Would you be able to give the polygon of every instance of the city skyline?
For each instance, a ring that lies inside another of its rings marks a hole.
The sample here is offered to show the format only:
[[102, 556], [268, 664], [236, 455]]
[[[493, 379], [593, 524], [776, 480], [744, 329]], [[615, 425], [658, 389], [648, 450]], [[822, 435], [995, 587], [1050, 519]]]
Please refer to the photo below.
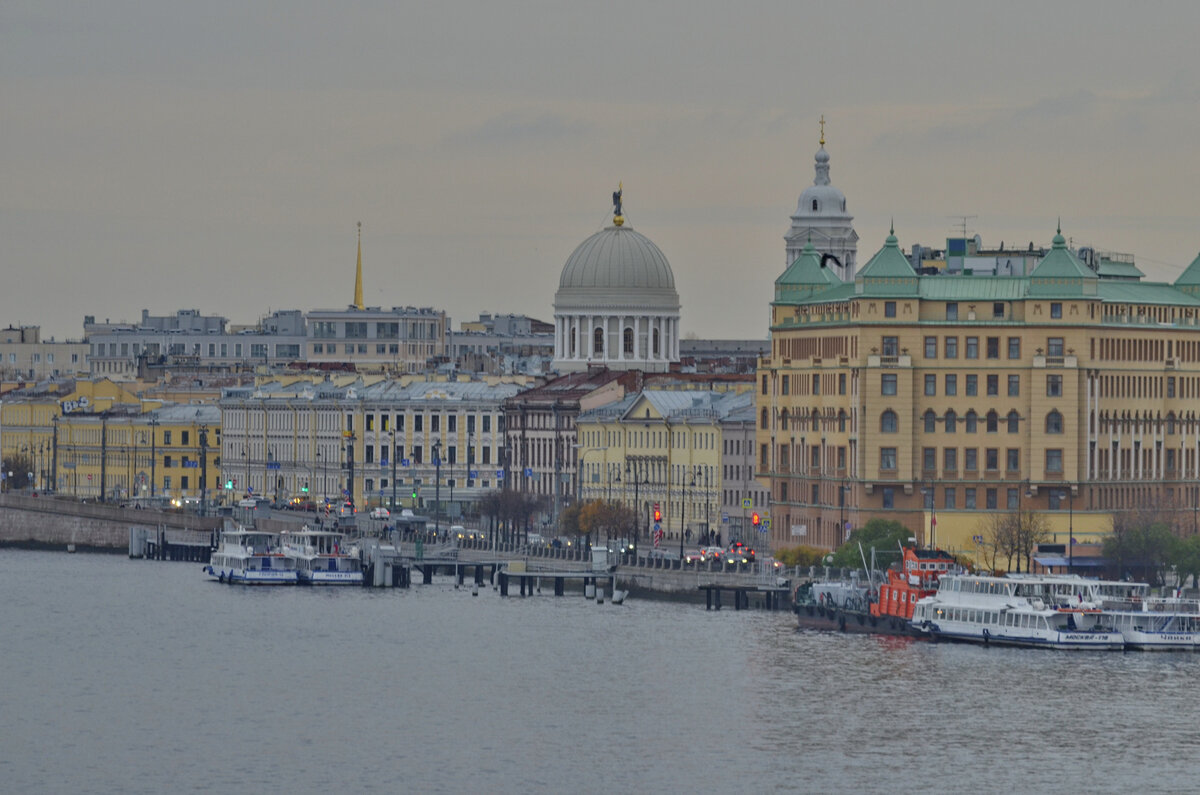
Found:
[[284, 21], [270, 8], [231, 4], [54, 8], [16, 3], [0, 12], [0, 84], [8, 100], [0, 111], [7, 132], [0, 156], [6, 178], [0, 222], [5, 277], [20, 284], [0, 296], [0, 322], [43, 326], [45, 337], [79, 338], [85, 314], [116, 321], [192, 308], [248, 324], [274, 309], [341, 308], [353, 300], [356, 222], [362, 221], [365, 303], [444, 308], [457, 324], [486, 312], [516, 312], [550, 322], [559, 273], [576, 245], [611, 221], [609, 194], [623, 181], [627, 223], [660, 246], [674, 271], [682, 305], [682, 333], [712, 338], [765, 338], [773, 283], [785, 267], [783, 238], [800, 192], [812, 182], [819, 118], [824, 114], [832, 182], [845, 193], [864, 261], [881, 247], [893, 218], [902, 245], [940, 246], [962, 215], [987, 244], [1048, 246], [1058, 217], [1074, 244], [1133, 253], [1149, 281], [1172, 281], [1200, 250], [1190, 190], [1200, 175], [1188, 135], [1200, 121], [1200, 70], [1190, 52], [1200, 9], [1183, 3], [1157, 7], [1156, 15], [1118, 4], [1016, 5], [1001, 10], [965, 9], [951, 3], [834, 8], [767, 2], [748, 6], [608, 4], [602, 11], [527, 3], [502, 7], [474, 3], [377, 9], [301, 4]]

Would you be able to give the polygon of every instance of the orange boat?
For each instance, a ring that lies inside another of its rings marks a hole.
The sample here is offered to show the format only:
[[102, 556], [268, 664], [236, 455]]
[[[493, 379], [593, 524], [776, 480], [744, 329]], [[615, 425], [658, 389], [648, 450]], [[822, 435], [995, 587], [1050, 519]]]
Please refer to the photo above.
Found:
[[877, 597], [869, 606], [870, 615], [877, 618], [901, 619], [906, 623], [912, 618], [915, 605], [918, 599], [935, 594], [941, 574], [958, 571], [958, 563], [945, 551], [904, 548], [899, 570], [889, 567], [886, 573], [886, 581], [880, 585]]

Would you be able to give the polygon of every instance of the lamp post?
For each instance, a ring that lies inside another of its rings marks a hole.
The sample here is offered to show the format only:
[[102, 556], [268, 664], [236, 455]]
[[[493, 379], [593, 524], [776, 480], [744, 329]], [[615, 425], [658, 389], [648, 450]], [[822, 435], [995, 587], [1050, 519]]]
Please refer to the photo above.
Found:
[[150, 427], [151, 449], [151, 454], [150, 497], [153, 499], [155, 495], [156, 467], [156, 429], [159, 423], [157, 417], [152, 416], [148, 423]]
[[201, 475], [201, 490], [200, 515], [204, 516], [206, 512], [207, 492], [207, 462], [208, 440], [208, 428], [206, 424], [199, 427], [199, 443]]
[[390, 433], [391, 445], [391, 449], [389, 453], [391, 460], [391, 467], [392, 471], [391, 476], [392, 495], [391, 500], [391, 510], [395, 512], [397, 496], [396, 480], [397, 472], [396, 468], [397, 464], [396, 460], [397, 456], [396, 437], [394, 428]]
[[690, 484], [685, 484], [684, 493], [684, 501], [682, 515], [683, 522], [680, 534], [680, 565], [682, 568], [684, 556], [684, 536], [687, 531], [686, 518], [686, 512], [688, 501], [689, 489], [693, 495], [696, 484], [696, 474], [694, 470], [691, 474]]
[[435, 537], [440, 536], [440, 468], [441, 462], [440, 458], [441, 442], [438, 440], [433, 443], [433, 451], [435, 470]]

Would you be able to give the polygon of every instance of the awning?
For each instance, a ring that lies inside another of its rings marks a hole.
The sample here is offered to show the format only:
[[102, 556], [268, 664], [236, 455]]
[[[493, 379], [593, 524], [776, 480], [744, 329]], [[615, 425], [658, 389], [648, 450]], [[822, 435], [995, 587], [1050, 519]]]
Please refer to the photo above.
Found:
[[1070, 559], [1065, 556], [1043, 556], [1034, 556], [1033, 560], [1040, 565], [1048, 567], [1069, 567], [1073, 568], [1092, 567], [1098, 568], [1110, 566], [1110, 561], [1104, 558], [1076, 556]]

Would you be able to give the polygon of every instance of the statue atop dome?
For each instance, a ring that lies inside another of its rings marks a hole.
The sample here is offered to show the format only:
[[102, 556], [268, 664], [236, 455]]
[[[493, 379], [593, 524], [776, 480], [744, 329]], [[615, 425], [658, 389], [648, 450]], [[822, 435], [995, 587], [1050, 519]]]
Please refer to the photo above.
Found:
[[617, 191], [613, 192], [612, 196], [614, 216], [614, 224], [617, 226], [622, 226], [624, 221], [622, 211], [622, 202], [623, 184], [619, 181], [619, 186]]

